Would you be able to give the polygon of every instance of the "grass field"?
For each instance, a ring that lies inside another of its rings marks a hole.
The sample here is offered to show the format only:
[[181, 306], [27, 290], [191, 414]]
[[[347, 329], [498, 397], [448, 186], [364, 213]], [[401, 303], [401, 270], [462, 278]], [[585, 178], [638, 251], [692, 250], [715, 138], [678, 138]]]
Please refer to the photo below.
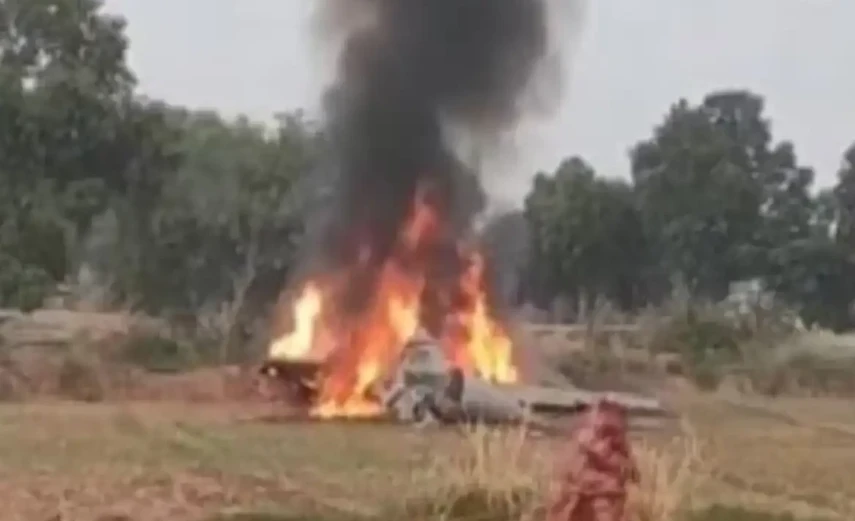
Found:
[[[242, 406], [195, 406], [187, 404], [54, 404], [0, 405], [0, 499], [6, 520], [46, 520], [58, 514], [69, 520], [97, 519], [107, 515], [124, 515], [133, 520], [164, 519], [189, 520], [244, 511], [300, 515], [313, 520], [321, 516], [370, 517], [436, 483], [447, 485], [454, 471], [439, 469], [438, 462], [486, 450], [485, 434], [479, 439], [454, 430], [422, 431], [391, 425], [324, 423], [267, 423], [250, 419], [255, 413]], [[711, 503], [732, 504], [832, 519], [855, 519], [855, 413], [848, 402], [825, 399], [756, 403], [684, 392], [672, 401], [691, 427], [691, 444], [684, 444], [686, 436], [671, 428], [639, 435], [636, 444], [646, 481], [646, 501], [659, 502], [662, 510], [688, 500], [695, 509]], [[523, 480], [526, 473], [545, 474], [555, 441], [525, 440], [526, 459], [509, 457], [509, 451], [522, 452], [508, 445], [517, 434], [505, 434], [505, 440], [478, 456], [480, 479]], [[698, 462], [687, 477], [685, 461], [689, 445], [697, 448]]]

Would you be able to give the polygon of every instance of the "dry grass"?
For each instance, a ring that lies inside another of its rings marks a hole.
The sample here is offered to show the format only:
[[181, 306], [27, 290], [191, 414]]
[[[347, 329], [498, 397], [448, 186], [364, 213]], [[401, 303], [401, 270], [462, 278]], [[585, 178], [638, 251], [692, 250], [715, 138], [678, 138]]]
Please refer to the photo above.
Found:
[[414, 519], [450, 519], [472, 521], [486, 521], [500, 519], [532, 519], [540, 508], [549, 477], [549, 452], [536, 442], [532, 443], [530, 433], [525, 429], [496, 430], [479, 426], [463, 432], [459, 449], [438, 454], [430, 464], [416, 472], [410, 480], [410, 488], [400, 508]]
[[699, 493], [701, 501], [707, 503], [711, 501], [742, 505], [768, 510], [790, 512], [804, 517], [823, 516], [835, 519], [853, 519], [855, 515], [855, 483], [850, 478], [855, 459], [855, 416], [850, 412], [832, 425], [826, 422], [832, 411], [839, 411], [839, 400], [829, 399], [794, 400], [782, 399], [758, 401], [750, 397], [702, 395], [683, 392], [677, 404], [689, 414], [702, 442], [701, 447], [702, 458], [710, 478]]
[[701, 457], [698, 439], [687, 423], [684, 427], [684, 435], [657, 446], [645, 440], [636, 443], [634, 450], [641, 477], [640, 483], [631, 490], [628, 510], [633, 521], [662, 521], [676, 519], [681, 512], [691, 511], [692, 499], [708, 476]]
[[[562, 440], [542, 441], [533, 440], [525, 429], [504, 431], [476, 428], [466, 433], [463, 452], [442, 455], [430, 466], [413, 477], [413, 491], [406, 501], [411, 518], [465, 521], [483, 521], [513, 519], [531, 520], [540, 518], [548, 488], [555, 452], [562, 450]], [[697, 442], [691, 431], [658, 447], [641, 439], [633, 449], [643, 480], [631, 489], [628, 507], [629, 519], [636, 521], [663, 521], [675, 519], [689, 508], [692, 494], [704, 478]]]
[[[492, 513], [491, 519], [531, 517], [540, 506], [557, 442], [519, 430], [423, 430], [375, 424], [302, 423], [268, 424], [244, 419], [253, 412], [242, 406], [197, 406], [174, 404], [42, 404], [0, 406], [0, 501], [4, 506], [4, 519], [40, 520], [58, 513], [76, 521], [119, 513], [134, 519], [201, 520], [220, 512], [265, 511], [311, 519], [355, 520], [388, 515], [387, 519], [485, 519], [474, 514]], [[831, 400], [774, 401], [760, 404], [681, 392], [674, 404], [685, 411], [694, 430], [675, 428], [639, 434], [634, 445], [644, 479], [630, 500], [635, 521], [669, 521], [686, 508], [721, 503], [847, 520], [855, 517], [855, 483], [850, 479], [855, 453], [855, 416]]]

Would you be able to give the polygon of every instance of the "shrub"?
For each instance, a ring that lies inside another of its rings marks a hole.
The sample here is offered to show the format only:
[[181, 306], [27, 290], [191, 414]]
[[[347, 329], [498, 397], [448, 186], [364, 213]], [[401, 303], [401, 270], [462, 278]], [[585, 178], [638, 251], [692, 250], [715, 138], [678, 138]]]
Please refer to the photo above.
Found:
[[718, 386], [728, 365], [737, 362], [741, 357], [740, 346], [752, 337], [752, 332], [747, 330], [744, 325], [729, 319], [711, 310], [689, 309], [665, 320], [655, 326], [649, 340], [651, 350], [656, 353], [666, 353], [679, 355], [681, 372], [702, 389], [713, 389]]
[[746, 362], [742, 375], [750, 391], [769, 396], [790, 395], [809, 395], [850, 397], [855, 396], [855, 357], [844, 357], [830, 358], [821, 354], [807, 353], [799, 353], [789, 356], [775, 358], [771, 356], [758, 356]]
[[59, 365], [57, 375], [57, 391], [64, 397], [82, 401], [93, 402], [104, 400], [108, 395], [110, 386], [107, 380], [107, 375], [102, 361], [97, 356], [85, 354], [76, 351], [72, 351], [63, 357]]
[[173, 373], [188, 369], [196, 364], [197, 360], [193, 348], [183, 345], [174, 339], [162, 334], [146, 333], [129, 336], [123, 343], [119, 352], [119, 361], [129, 363], [142, 368], [149, 372], [162, 373]]
[[650, 340], [652, 350], [656, 352], [678, 353], [692, 359], [701, 359], [707, 357], [710, 352], [734, 355], [738, 353], [740, 342], [747, 338], [745, 332], [737, 325], [724, 318], [708, 312], [701, 313], [692, 310], [669, 318], [657, 326]]
[[55, 282], [47, 271], [37, 266], [23, 264], [17, 259], [0, 251], [0, 306], [30, 311], [39, 307], [54, 288]]

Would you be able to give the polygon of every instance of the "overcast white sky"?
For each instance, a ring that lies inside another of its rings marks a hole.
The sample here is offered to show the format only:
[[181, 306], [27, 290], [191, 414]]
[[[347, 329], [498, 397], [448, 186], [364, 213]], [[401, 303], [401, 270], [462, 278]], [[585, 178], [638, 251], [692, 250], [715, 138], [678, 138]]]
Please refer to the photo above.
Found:
[[[589, 0], [584, 30], [569, 64], [564, 102], [551, 121], [529, 131], [516, 161], [503, 172], [501, 193], [512, 197], [525, 191], [528, 176], [538, 169], [552, 169], [564, 155], [582, 154], [603, 174], [626, 177], [628, 169], [627, 151], [634, 142], [649, 135], [671, 103], [683, 95], [695, 101], [710, 90], [725, 87], [747, 87], [765, 95], [776, 138], [794, 140], [801, 160], [816, 168], [820, 185], [832, 184], [844, 149], [855, 140], [855, 0]], [[228, 114], [245, 113], [256, 118], [269, 118], [273, 112], [298, 108], [314, 109], [324, 80], [307, 26], [312, 0], [106, 0], [107, 9], [126, 16], [131, 44], [130, 59], [145, 94], [192, 107], [216, 108]]]

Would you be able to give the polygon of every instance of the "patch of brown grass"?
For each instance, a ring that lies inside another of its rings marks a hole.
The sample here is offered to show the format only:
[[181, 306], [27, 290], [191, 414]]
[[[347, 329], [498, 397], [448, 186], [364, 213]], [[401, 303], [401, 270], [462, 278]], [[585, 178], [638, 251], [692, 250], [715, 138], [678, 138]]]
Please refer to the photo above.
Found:
[[[358, 520], [383, 518], [391, 520], [480, 519], [520, 519], [535, 516], [544, 498], [554, 455], [567, 440], [541, 437], [519, 429], [418, 429], [393, 425], [299, 422], [272, 424], [246, 420], [247, 406], [162, 403], [99, 403], [7, 404], [0, 406], [0, 501], [4, 506], [4, 519], [46, 519], [54, 513], [68, 513], [68, 519], [94, 519], [103, 514], [122, 513], [137, 521], [152, 519], [190, 520], [238, 510], [279, 512], [308, 519]], [[752, 408], [741, 408], [712, 395], [682, 393], [675, 406], [689, 415], [693, 430], [643, 432], [632, 437], [643, 480], [631, 493], [632, 521], [670, 521], [680, 511], [718, 503], [834, 519], [852, 519], [855, 512], [855, 489], [850, 479], [855, 443], [844, 426], [855, 430], [855, 420], [844, 404], [825, 400], [771, 401], [763, 405], [766, 415]], [[798, 418], [798, 422], [782, 420], [783, 413]]]
[[459, 450], [440, 453], [426, 466], [414, 472], [401, 509], [410, 517], [417, 519], [450, 519], [472, 521], [486, 521], [520, 519], [532, 519], [540, 509], [550, 474], [549, 454], [530, 442], [530, 433], [524, 428], [500, 430], [477, 426], [463, 432], [463, 442]]
[[[433, 463], [413, 475], [403, 510], [411, 520], [503, 521], [539, 519], [542, 515], [556, 452], [562, 450], [565, 440], [532, 440], [532, 434], [525, 429], [499, 430], [477, 427], [466, 432], [461, 452], [438, 455]], [[635, 521], [674, 521], [690, 507], [691, 496], [704, 477], [696, 437], [690, 433], [659, 447], [642, 441], [634, 449], [642, 480], [629, 490], [628, 519]]]
[[[850, 478], [855, 459], [855, 418], [850, 412], [842, 414], [837, 399], [775, 399], [753, 400], [743, 397], [729, 397], [683, 392], [676, 405], [688, 413], [702, 442], [702, 454], [710, 477], [698, 493], [701, 504], [719, 503], [788, 512], [807, 518], [815, 516], [849, 520], [855, 516], [855, 485]], [[828, 420], [832, 417], [836, 417], [835, 423]]]
[[702, 459], [699, 441], [692, 429], [686, 424], [684, 434], [658, 446], [644, 440], [636, 443], [633, 448], [641, 479], [639, 483], [631, 488], [628, 504], [629, 518], [635, 521], [665, 521], [678, 519], [679, 515], [692, 509], [692, 500], [708, 475]]
[[229, 508], [274, 502], [284, 504], [300, 499], [288, 485], [272, 477], [266, 479], [190, 470], [166, 474], [152, 472], [148, 469], [130, 468], [119, 474], [115, 469], [92, 467], [83, 475], [76, 473], [61, 476], [54, 473], [35, 474], [11, 479], [7, 477], [0, 482], [0, 498], [4, 506], [4, 518], [11, 521], [56, 518], [60, 519], [87, 520], [105, 519], [109, 516], [138, 520], [194, 520]]

